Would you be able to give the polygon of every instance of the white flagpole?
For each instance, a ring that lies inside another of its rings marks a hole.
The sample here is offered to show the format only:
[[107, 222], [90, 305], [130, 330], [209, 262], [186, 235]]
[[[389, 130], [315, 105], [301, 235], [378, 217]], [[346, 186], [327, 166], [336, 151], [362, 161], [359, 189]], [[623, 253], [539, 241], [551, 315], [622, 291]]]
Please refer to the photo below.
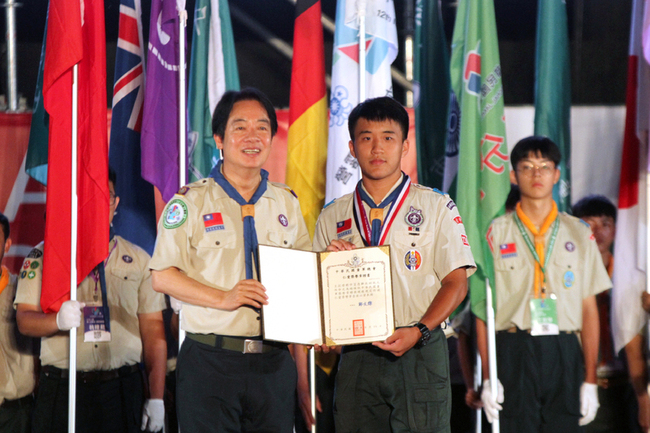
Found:
[[311, 412], [314, 422], [312, 425], [311, 432], [314, 433], [316, 432], [316, 419], [317, 415], [316, 404], [316, 371], [315, 354], [315, 350], [313, 345], [309, 351], [310, 373], [311, 382], [310, 385], [311, 407]]
[[366, 100], [366, 49], [365, 51], [366, 41], [365, 37], [366, 33], [365, 29], [366, 27], [366, 0], [358, 0], [357, 7], [358, 5], [359, 35], [359, 103], [360, 103]]
[[[71, 144], [72, 148], [71, 169], [71, 233], [70, 276], [70, 300], [77, 301], [77, 288], [76, 290], [77, 276], [76, 260], [77, 252], [77, 210], [78, 206], [77, 197], [77, 161], [78, 157], [77, 150], [78, 138], [77, 134], [78, 128], [78, 63], [73, 68], [72, 107], [72, 136]], [[72, 327], [69, 332], [69, 388], [68, 411], [68, 420], [69, 432], [75, 432], [76, 416], [76, 360], [77, 338], [77, 327]]]
[[[495, 314], [493, 306], [492, 293], [489, 281], [489, 279], [486, 279], [486, 291], [487, 317], [488, 354], [488, 361], [491, 390], [491, 394], [496, 400], [498, 393], [498, 382], [497, 371], [496, 350], [495, 327]], [[500, 428], [499, 420], [498, 418], [492, 421], [492, 433], [500, 433]]]
[[[179, 188], [183, 186], [187, 183], [187, 169], [186, 126], [186, 92], [185, 59], [185, 29], [187, 22], [187, 14], [183, 1], [182, 9], [178, 9], [179, 17], [179, 109]], [[186, 331], [181, 327], [183, 310], [179, 311], [179, 352], [185, 337]], [[176, 4], [180, 7], [180, 2]]]
[[[476, 355], [475, 369], [474, 380], [474, 390], [478, 392], [480, 385], [482, 382], [482, 361], [480, 355], [477, 350]], [[475, 433], [482, 433], [482, 409], [480, 408], [476, 410], [475, 409], [476, 419]]]

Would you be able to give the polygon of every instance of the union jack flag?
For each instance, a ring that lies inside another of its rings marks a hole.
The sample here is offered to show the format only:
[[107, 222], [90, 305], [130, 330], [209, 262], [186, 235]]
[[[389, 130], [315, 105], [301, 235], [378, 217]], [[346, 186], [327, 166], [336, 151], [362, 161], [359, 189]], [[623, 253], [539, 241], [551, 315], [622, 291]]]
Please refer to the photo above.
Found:
[[152, 253], [156, 235], [155, 218], [155, 205], [153, 187], [141, 177], [141, 155], [140, 142], [143, 113], [144, 89], [144, 51], [141, 18], [141, 0], [121, 0], [118, 37], [116, 54], [114, 92], [112, 102], [112, 111], [109, 162], [118, 177], [115, 187], [116, 193], [120, 200], [113, 223], [114, 232]]

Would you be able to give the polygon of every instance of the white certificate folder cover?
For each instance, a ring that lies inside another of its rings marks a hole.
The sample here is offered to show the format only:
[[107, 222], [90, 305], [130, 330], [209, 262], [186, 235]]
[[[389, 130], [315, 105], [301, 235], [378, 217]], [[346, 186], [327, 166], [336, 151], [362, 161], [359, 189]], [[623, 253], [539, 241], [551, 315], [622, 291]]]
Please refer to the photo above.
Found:
[[262, 318], [264, 339], [269, 340], [310, 345], [314, 344], [341, 345], [358, 344], [384, 340], [394, 332], [394, 316], [389, 246], [360, 248], [348, 251], [318, 253], [259, 245], [260, 281], [266, 287], [269, 304], [262, 307]]

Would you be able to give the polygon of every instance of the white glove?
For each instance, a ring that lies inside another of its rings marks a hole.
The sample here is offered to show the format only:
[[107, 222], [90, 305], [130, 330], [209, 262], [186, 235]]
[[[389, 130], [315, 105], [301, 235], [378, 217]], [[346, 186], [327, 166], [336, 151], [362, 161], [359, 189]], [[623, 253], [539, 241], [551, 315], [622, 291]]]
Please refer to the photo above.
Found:
[[497, 378], [497, 396], [493, 396], [491, 390], [490, 380], [488, 379], [483, 382], [481, 396], [481, 400], [483, 403], [483, 408], [487, 418], [490, 423], [499, 418], [499, 412], [502, 408], [501, 404], [504, 400], [504, 389], [500, 381]]
[[57, 326], [60, 331], [68, 331], [73, 328], [81, 326], [81, 310], [86, 304], [82, 302], [74, 301], [69, 300], [63, 303], [59, 311], [56, 316], [56, 322]]
[[582, 417], [579, 421], [579, 426], [584, 426], [593, 421], [596, 416], [599, 407], [598, 394], [598, 386], [594, 384], [583, 382], [580, 389], [580, 410]]
[[147, 399], [144, 405], [142, 419], [141, 430], [151, 432], [157, 432], [163, 429], [165, 412], [163, 399]]
[[183, 303], [177, 299], [173, 297], [169, 296], [170, 302], [170, 306], [175, 314], [179, 314], [182, 308]]

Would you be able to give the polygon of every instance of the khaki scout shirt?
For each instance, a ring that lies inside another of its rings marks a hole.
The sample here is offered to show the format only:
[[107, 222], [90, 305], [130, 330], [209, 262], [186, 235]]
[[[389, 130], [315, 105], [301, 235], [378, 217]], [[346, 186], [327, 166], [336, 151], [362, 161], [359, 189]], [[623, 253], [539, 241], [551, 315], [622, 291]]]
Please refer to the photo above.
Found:
[[[110, 256], [106, 264], [107, 299], [110, 311], [111, 342], [84, 342], [84, 323], [77, 329], [77, 371], [108, 370], [142, 362], [142, 343], [139, 325], [138, 314], [154, 313], [165, 309], [164, 295], [153, 291], [148, 263], [150, 258], [144, 250], [116, 235], [109, 245]], [[40, 306], [41, 284], [42, 280], [43, 242], [33, 249], [24, 262], [18, 286], [15, 304], [26, 304]], [[60, 332], [52, 336], [42, 338], [40, 359], [43, 365], [49, 365], [63, 369], [68, 369], [69, 345], [69, 333]], [[77, 301], [90, 304], [102, 305], [101, 286], [88, 275], [77, 288]]]
[[[560, 224], [556, 239], [549, 261], [546, 265], [546, 280], [547, 294], [556, 294], [559, 331], [579, 331], [582, 326], [582, 302], [586, 298], [611, 288], [612, 284], [606, 270], [589, 226], [580, 220], [565, 213], [559, 213]], [[534, 258], [520, 232], [514, 219], [514, 213], [500, 217], [494, 220], [488, 232], [488, 238], [492, 249], [495, 270], [496, 310], [496, 330], [506, 330], [514, 326], [524, 330], [532, 329], [529, 302], [534, 296]], [[547, 231], [545, 246], [549, 244], [553, 226]], [[525, 228], [530, 240], [534, 239], [533, 235]]]
[[[409, 192], [402, 206], [397, 213], [386, 239], [383, 245], [390, 245], [395, 319], [396, 327], [413, 325], [421, 319], [441, 287], [441, 280], [455, 269], [466, 267], [468, 278], [475, 270], [475, 264], [456, 205], [448, 196], [416, 184], [411, 184]], [[335, 200], [324, 208], [319, 217], [314, 237], [314, 251], [324, 251], [333, 239], [344, 239], [360, 247], [364, 246], [362, 237], [355, 223], [353, 212], [353, 193]], [[407, 214], [416, 212], [420, 214], [422, 221], [418, 227], [408, 223]], [[370, 208], [364, 203], [365, 210], [369, 216]], [[395, 185], [393, 189], [401, 183], [401, 178]], [[388, 212], [387, 207], [384, 212], [384, 217]]]
[[35, 384], [34, 366], [36, 358], [33, 350], [33, 339], [21, 335], [17, 329], [16, 316], [13, 306], [14, 297], [16, 292], [16, 276], [10, 274], [8, 268], [2, 267], [2, 274], [0, 278], [0, 406], [5, 399], [14, 400], [27, 396], [33, 391]]
[[[150, 265], [151, 270], [164, 270], [173, 266], [189, 277], [207, 286], [226, 291], [231, 290], [240, 280], [246, 280], [243, 224], [241, 207], [210, 177], [191, 184], [181, 189], [168, 204], [160, 219], [155, 250]], [[268, 181], [266, 190], [255, 205], [255, 227], [259, 244], [306, 250], [312, 249], [309, 234], [300, 210], [299, 202], [286, 186]], [[233, 312], [188, 304], [183, 304], [182, 328], [188, 332], [206, 334], [210, 333], [234, 336], [261, 336], [261, 327], [258, 313], [250, 307], [240, 307]]]

